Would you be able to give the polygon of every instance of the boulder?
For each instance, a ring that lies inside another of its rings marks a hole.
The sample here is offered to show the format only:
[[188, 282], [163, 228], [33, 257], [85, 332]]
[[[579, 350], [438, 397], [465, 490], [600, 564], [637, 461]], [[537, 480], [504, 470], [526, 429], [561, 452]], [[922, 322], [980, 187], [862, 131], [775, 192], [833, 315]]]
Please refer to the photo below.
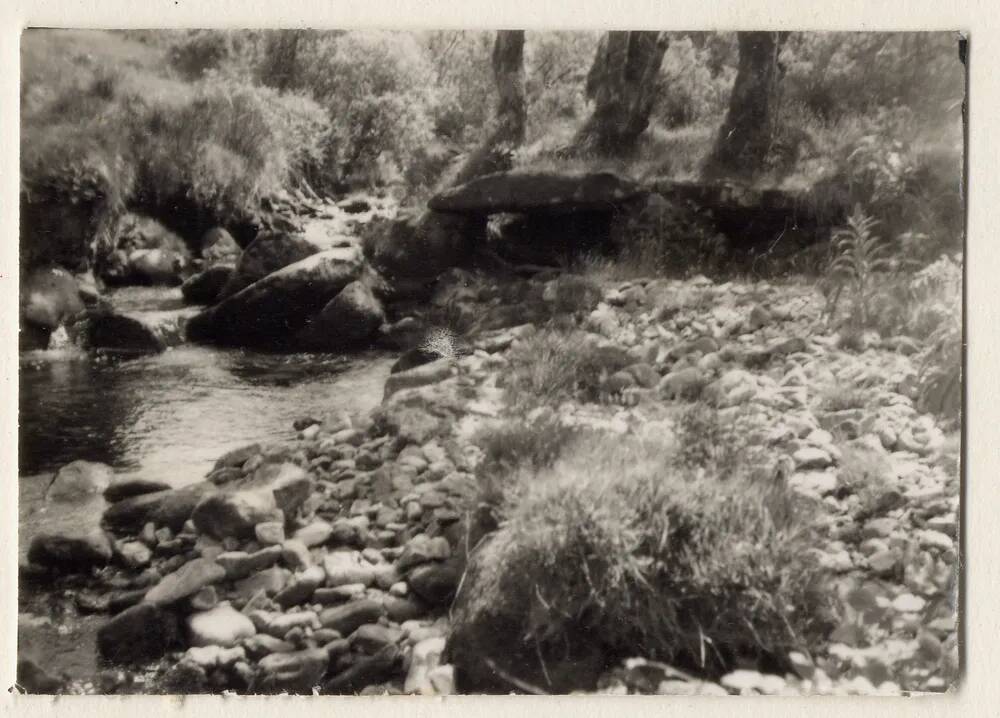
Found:
[[172, 312], [144, 315], [140, 318], [119, 314], [106, 309], [99, 309], [90, 313], [83, 325], [81, 336], [82, 342], [87, 348], [107, 350], [126, 353], [159, 353], [171, 346], [179, 345], [183, 340], [183, 323], [186, 317], [183, 313]]
[[441, 192], [429, 200], [428, 207], [434, 211], [486, 215], [505, 212], [516, 213], [566, 213], [582, 211], [611, 211], [614, 207], [643, 194], [644, 190], [636, 183], [609, 172], [590, 173], [542, 172], [514, 171], [486, 175]]
[[45, 493], [46, 500], [63, 501], [78, 501], [102, 492], [111, 484], [114, 475], [112, 468], [103, 463], [78, 460], [61, 467], [52, 480]]
[[235, 264], [234, 271], [229, 281], [218, 296], [224, 298], [232, 295], [266, 276], [319, 252], [320, 248], [302, 236], [292, 233], [267, 231], [261, 233], [243, 250]]
[[88, 572], [91, 567], [107, 565], [113, 554], [112, 545], [106, 534], [99, 528], [88, 532], [74, 533], [48, 533], [36, 535], [32, 540], [28, 550], [27, 558], [30, 563], [66, 572]]
[[216, 487], [208, 482], [201, 482], [183, 488], [144, 494], [116, 502], [106, 510], [103, 516], [103, 522], [110, 530], [135, 534], [141, 531], [146, 523], [152, 522], [159, 527], [167, 527], [176, 532], [180, 531], [184, 524], [190, 517], [197, 504], [207, 495], [217, 491]]
[[80, 288], [76, 279], [65, 269], [53, 266], [35, 269], [21, 280], [19, 305], [21, 321], [25, 328], [36, 330], [41, 346], [30, 348], [46, 349], [49, 335], [53, 330], [84, 310], [85, 306], [80, 294]]
[[151, 589], [145, 595], [144, 602], [162, 605], [169, 605], [189, 596], [196, 594], [204, 587], [215, 583], [225, 578], [225, 571], [219, 564], [212, 560], [204, 558], [199, 558], [188, 562], [172, 573], [165, 576]]
[[206, 646], [215, 645], [225, 647], [232, 647], [244, 639], [251, 637], [256, 634], [256, 629], [250, 619], [234, 609], [227, 603], [223, 603], [209, 610], [192, 614], [187, 620], [191, 646]]
[[241, 253], [240, 247], [232, 236], [225, 228], [215, 227], [206, 231], [203, 235], [200, 242], [202, 260], [206, 266], [210, 267], [221, 264], [233, 265], [238, 260]]
[[429, 284], [445, 270], [463, 263], [469, 256], [471, 248], [478, 237], [485, 237], [485, 221], [434, 212], [420, 212], [411, 210], [402, 212], [393, 220], [385, 220], [372, 223], [364, 242], [365, 256], [388, 283], [388, 294], [394, 299], [429, 293]]
[[234, 273], [234, 266], [225, 264], [216, 264], [188, 278], [181, 286], [182, 295], [185, 301], [190, 304], [214, 304], [220, 296], [223, 288], [230, 280]]
[[242, 538], [253, 537], [256, 524], [264, 521], [280, 520], [281, 515], [277, 506], [272, 492], [258, 489], [216, 493], [208, 495], [200, 501], [191, 513], [191, 519], [199, 532], [221, 540], [229, 537]]
[[138, 663], [157, 659], [166, 653], [176, 642], [179, 636], [177, 619], [174, 613], [151, 603], [140, 603], [121, 612], [98, 630], [97, 637], [98, 650], [102, 657], [115, 663]]
[[240, 345], [280, 345], [288, 341], [307, 321], [348, 284], [360, 276], [363, 258], [357, 249], [332, 249], [313, 255], [269, 275], [193, 317], [187, 324], [188, 337], [193, 341]]
[[363, 345], [373, 338], [386, 318], [382, 304], [375, 296], [370, 287], [361, 281], [354, 281], [349, 284], [320, 310], [299, 333], [297, 343], [304, 348], [315, 351], [336, 351], [355, 348]]

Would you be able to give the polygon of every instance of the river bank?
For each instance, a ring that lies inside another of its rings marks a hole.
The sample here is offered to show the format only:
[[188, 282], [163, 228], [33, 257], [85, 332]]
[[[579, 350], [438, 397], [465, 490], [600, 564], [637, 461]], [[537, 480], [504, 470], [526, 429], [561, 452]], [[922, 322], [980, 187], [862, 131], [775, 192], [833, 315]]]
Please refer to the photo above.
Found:
[[[76, 546], [105, 566], [86, 578], [62, 578], [43, 592], [71, 597], [71, 613], [94, 611], [105, 616], [93, 639], [102, 660], [137, 665], [138, 670], [107, 669], [70, 689], [85, 692], [192, 692], [227, 689], [239, 692], [420, 693], [593, 690], [640, 692], [889, 693], [947, 688], [940, 675], [957, 669], [956, 613], [958, 477], [956, 436], [913, 408], [914, 364], [906, 340], [870, 336], [862, 347], [830, 332], [821, 324], [822, 298], [806, 284], [715, 284], [702, 278], [686, 281], [593, 281], [594, 296], [570, 278], [540, 277], [514, 290], [527, 303], [537, 293], [545, 318], [464, 338], [475, 348], [471, 355], [447, 355], [386, 379], [383, 402], [366, 416], [297, 416], [294, 438], [258, 443], [218, 458], [204, 483], [117, 500], [103, 515], [115, 542], [91, 538]], [[515, 643], [496, 632], [496, 618], [526, 622], [496, 589], [481, 583], [490, 543], [509, 539], [518, 514], [484, 492], [492, 435], [507, 422], [529, 426], [540, 416], [516, 406], [516, 385], [528, 351], [536, 368], [545, 364], [538, 347], [553, 333], [576, 333], [603, 358], [591, 392], [552, 400], [544, 410], [551, 427], [586, 427], [590, 447], [655, 434], [663, 447], [684, 442], [682, 413], [700, 404], [723, 418], [740, 409], [739, 434], [762, 449], [785, 493], [808, 506], [819, 534], [812, 552], [834, 615], [822, 643], [786, 653], [782, 671], [732, 662], [724, 674], [666, 667], [641, 654], [606, 653], [595, 661], [526, 661]], [[468, 311], [510, 326], [509, 290], [492, 280], [462, 276], [451, 287]], [[477, 612], [474, 599], [494, 600], [494, 614]], [[26, 571], [22, 583], [42, 580], [37, 572]]]

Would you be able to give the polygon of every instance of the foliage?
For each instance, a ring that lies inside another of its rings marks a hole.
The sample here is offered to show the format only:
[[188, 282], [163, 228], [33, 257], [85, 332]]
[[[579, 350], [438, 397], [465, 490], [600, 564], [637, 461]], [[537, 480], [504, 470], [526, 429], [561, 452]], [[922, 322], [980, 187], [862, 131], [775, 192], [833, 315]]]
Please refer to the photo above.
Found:
[[361, 31], [345, 33], [309, 35], [308, 41], [300, 42], [297, 60], [301, 68], [295, 79], [296, 86], [306, 91], [327, 110], [330, 128], [323, 138], [325, 166], [315, 179], [320, 186], [346, 182], [362, 183], [388, 179], [385, 173], [405, 167], [420, 147], [428, 143], [432, 137], [433, 121], [429, 110], [432, 102], [432, 69], [416, 38], [408, 33]]
[[[685, 33], [681, 36], [673, 38], [666, 52], [661, 70], [661, 84], [660, 99], [655, 110], [655, 117], [663, 128], [668, 129], [697, 125], [717, 123], [725, 113], [735, 77], [735, 46], [733, 33]], [[730, 43], [729, 64], [724, 64], [716, 59], [722, 43]], [[707, 41], [706, 34], [719, 39], [719, 43]]]
[[558, 646], [582, 636], [612, 657], [641, 655], [718, 675], [739, 660], [765, 655], [781, 661], [788, 652], [818, 639], [825, 631], [828, 594], [820, 588], [822, 576], [809, 550], [810, 532], [804, 515], [774, 508], [788, 501], [782, 485], [754, 485], [744, 479], [721, 482], [713, 479], [694, 481], [672, 468], [662, 445], [608, 435], [575, 444], [549, 470], [521, 472], [509, 493], [503, 526], [478, 554], [470, 592], [474, 596], [468, 621], [492, 615], [521, 615], [525, 639], [546, 647]]
[[[116, 54], [133, 58], [117, 67], [93, 60], [80, 64], [74, 51], [53, 50], [59, 38], [44, 34], [26, 36], [24, 103], [22, 107], [22, 175], [26, 187], [61, 186], [74, 202], [86, 199], [91, 180], [99, 177], [103, 192], [118, 205], [168, 203], [183, 196], [221, 221], [254, 208], [261, 197], [292, 185], [323, 159], [323, 149], [319, 142], [327, 131], [327, 116], [319, 106], [301, 95], [278, 92], [210, 72], [198, 82], [184, 83], [156, 73], [163, 69], [153, 61], [162, 50], [110, 35]], [[101, 38], [73, 33], [66, 44], [95, 42]]]
[[854, 309], [858, 312], [860, 322], [864, 327], [868, 324], [871, 298], [880, 274], [889, 270], [888, 246], [873, 231], [878, 223], [875, 219], [864, 214], [858, 205], [847, 221], [847, 225], [834, 231], [832, 237], [833, 258], [830, 267], [830, 276], [842, 286], [848, 289]]

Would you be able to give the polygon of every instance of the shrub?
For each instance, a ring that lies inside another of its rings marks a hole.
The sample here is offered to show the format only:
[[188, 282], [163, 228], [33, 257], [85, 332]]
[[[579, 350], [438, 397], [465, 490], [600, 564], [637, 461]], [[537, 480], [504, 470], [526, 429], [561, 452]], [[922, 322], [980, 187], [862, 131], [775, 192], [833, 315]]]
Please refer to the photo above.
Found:
[[669, 468], [669, 458], [660, 446], [610, 436], [577, 444], [548, 470], [523, 476], [511, 493], [503, 526], [477, 554], [455, 617], [457, 632], [476, 625], [487, 635], [490, 624], [523, 626], [517, 645], [535, 645], [539, 656], [567, 654], [581, 640], [600, 649], [610, 659], [640, 655], [718, 676], [742, 659], [768, 657], [781, 662], [790, 650], [815, 645], [827, 628], [828, 593], [821, 590], [823, 575], [813, 560], [807, 518], [779, 507], [789, 500], [780, 484], [756, 485], [740, 481], [691, 480]]
[[399, 170], [405, 168], [418, 151], [432, 140], [433, 116], [432, 69], [416, 37], [407, 33], [374, 31], [317, 34], [299, 48], [297, 57], [302, 69], [295, 82], [327, 110], [330, 126], [324, 137], [325, 171], [316, 182], [330, 184], [345, 182], [370, 182], [379, 179], [380, 161], [385, 160]]

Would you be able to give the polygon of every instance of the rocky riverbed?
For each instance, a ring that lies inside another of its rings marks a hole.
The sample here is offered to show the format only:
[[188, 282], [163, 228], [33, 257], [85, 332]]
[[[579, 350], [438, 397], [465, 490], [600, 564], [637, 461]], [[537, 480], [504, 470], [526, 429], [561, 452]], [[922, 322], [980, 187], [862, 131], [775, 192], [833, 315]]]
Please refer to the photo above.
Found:
[[[21, 571], [22, 603], [59, 605], [60, 622], [95, 617], [93, 674], [66, 683], [37, 666], [21, 666], [35, 690], [79, 692], [406, 693], [441, 695], [469, 689], [463, 678], [478, 668], [461, 660], [503, 665], [501, 656], [466, 657], [452, 645], [451, 609], [476, 548], [496, 526], [481, 505], [476, 473], [483, 454], [474, 441], [477, 430], [508, 414], [503, 388], [509, 353], [540, 329], [511, 307], [497, 281], [455, 272], [447, 288], [484, 328], [466, 339], [472, 347], [390, 375], [381, 405], [368, 415], [300, 416], [284, 441], [252, 444], [220, 456], [204, 480], [179, 489], [135, 477], [115, 478], [89, 466], [59, 474], [49, 490], [65, 498], [103, 493], [110, 504], [99, 523], [33, 539]], [[788, 489], [819, 509], [823, 541], [814, 549], [843, 605], [842, 623], [826, 644], [790, 657], [794, 671], [778, 676], [738, 667], [720, 679], [711, 680], [640, 657], [603, 671], [595, 686], [602, 692], [716, 693], [888, 693], [945, 689], [957, 673], [957, 587], [959, 507], [958, 436], [914, 408], [916, 345], [907, 337], [841, 337], [821, 323], [822, 297], [805, 283], [714, 283], [699, 276], [690, 280], [603, 281], [594, 307], [582, 313], [580, 327], [617, 357], [596, 402], [568, 402], [552, 409], [560, 422], [623, 435], [673, 431], [678, 409], [698, 400], [738, 420], [772, 458]], [[549, 275], [520, 281], [522, 297], [537, 292], [543, 305], [558, 306], [567, 278]], [[539, 688], [500, 669], [513, 692]], [[869, 478], [884, 486], [873, 499], [864, 489]], [[579, 688], [596, 689], [581, 677]]]

